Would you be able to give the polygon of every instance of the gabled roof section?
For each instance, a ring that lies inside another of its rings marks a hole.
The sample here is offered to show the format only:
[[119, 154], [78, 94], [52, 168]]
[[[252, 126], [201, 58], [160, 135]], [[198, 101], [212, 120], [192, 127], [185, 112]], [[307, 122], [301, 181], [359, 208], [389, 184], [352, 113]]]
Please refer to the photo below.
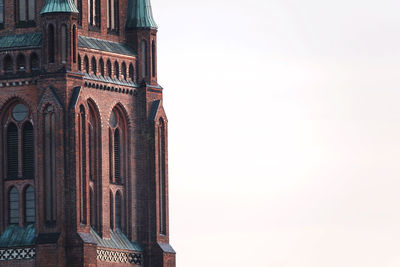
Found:
[[99, 39], [83, 36], [78, 36], [78, 46], [84, 48], [92, 49], [107, 52], [126, 55], [131, 56], [136, 56], [137, 54], [132, 48], [125, 44]]
[[128, 7], [126, 27], [127, 29], [144, 28], [150, 28], [157, 29], [158, 27], [153, 17], [151, 4], [149, 0], [128, 0]]
[[35, 243], [35, 231], [34, 226], [35, 225], [31, 224], [25, 227], [20, 227], [17, 225], [10, 225], [3, 233], [0, 237], [0, 247], [12, 247], [27, 246], [34, 245]]
[[46, 2], [43, 8], [40, 13], [40, 14], [53, 13], [79, 13], [78, 9], [77, 8], [72, 0], [46, 0]]
[[15, 35], [3, 36], [0, 37], [0, 50], [14, 50], [20, 48], [29, 48], [40, 47], [42, 43], [42, 33], [40, 32], [36, 32], [34, 33], [28, 33]]

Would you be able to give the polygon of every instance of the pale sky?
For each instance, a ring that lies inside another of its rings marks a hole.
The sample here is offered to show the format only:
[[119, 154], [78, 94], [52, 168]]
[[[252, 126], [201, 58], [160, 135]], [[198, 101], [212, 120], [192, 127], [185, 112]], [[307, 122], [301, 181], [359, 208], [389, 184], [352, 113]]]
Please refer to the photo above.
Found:
[[177, 267], [400, 267], [400, 71], [400, 1], [342, 0], [331, 1], [311, 0], [201, 0], [152, 0], [154, 16], [159, 26], [158, 43], [159, 82], [165, 89], [165, 105], [169, 121], [170, 241], [177, 252]]

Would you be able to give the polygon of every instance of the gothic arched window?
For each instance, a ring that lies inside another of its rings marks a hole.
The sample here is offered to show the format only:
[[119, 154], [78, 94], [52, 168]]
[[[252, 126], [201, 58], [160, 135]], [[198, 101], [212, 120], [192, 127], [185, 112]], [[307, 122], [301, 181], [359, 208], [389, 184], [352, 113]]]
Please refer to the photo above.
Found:
[[34, 190], [32, 186], [28, 186], [25, 190], [25, 224], [31, 224], [35, 222], [35, 195]]
[[153, 39], [152, 44], [152, 56], [151, 54], [152, 58], [152, 76], [155, 77], [156, 73], [156, 49], [155, 42]]
[[85, 72], [88, 73], [89, 73], [89, 60], [87, 56], [85, 56], [84, 61]]
[[56, 183], [57, 185], [56, 176], [56, 125], [55, 110], [53, 106], [49, 105], [44, 111], [44, 163], [45, 197], [45, 214], [46, 222], [51, 223], [56, 222], [56, 216], [57, 218], [56, 209]]
[[16, 187], [12, 187], [10, 191], [9, 190], [8, 203], [8, 208], [9, 220], [9, 224], [19, 224], [19, 195], [18, 191]]
[[108, 77], [112, 77], [112, 65], [110, 60], [107, 60], [107, 75]]
[[47, 35], [48, 41], [48, 62], [50, 63], [54, 63], [55, 59], [55, 34], [54, 27], [51, 23], [48, 27], [48, 37]]
[[68, 48], [68, 42], [67, 27], [64, 23], [61, 27], [61, 37], [60, 41], [61, 45], [61, 63], [65, 63], [67, 62]]
[[165, 154], [166, 145], [165, 140], [165, 127], [164, 122], [162, 118], [160, 118], [158, 128], [158, 152], [159, 186], [159, 214], [160, 234], [166, 235], [166, 183]]
[[142, 59], [141, 57], [142, 69], [142, 76], [145, 77], [147, 76], [147, 45], [145, 40], [142, 40], [141, 43], [141, 52]]
[[121, 66], [121, 70], [123, 79], [125, 79], [126, 81], [127, 77], [127, 73], [126, 64], [124, 61]]
[[7, 126], [6, 133], [6, 153], [7, 179], [34, 179], [34, 139], [33, 126], [29, 120], [28, 109], [24, 104], [18, 103], [11, 108], [10, 118], [10, 122]]
[[13, 60], [11, 56], [10, 55], [6, 55], [4, 58], [4, 71], [7, 75], [8, 74], [13, 72]]
[[101, 76], [103, 76], [104, 78], [105, 74], [104, 61], [101, 57], [99, 61], [100, 72]]
[[110, 182], [117, 184], [123, 184], [125, 178], [126, 172], [126, 160], [125, 155], [127, 155], [126, 148], [127, 141], [125, 139], [127, 136], [127, 126], [125, 118], [122, 112], [117, 108], [116, 108], [111, 112], [109, 124], [110, 125], [109, 134], [110, 173]]
[[92, 70], [93, 74], [97, 75], [97, 62], [95, 57], [93, 56], [91, 60]]
[[73, 63], [76, 63], [76, 35], [77, 37], [76, 32], [76, 25], [74, 25], [73, 27], [72, 36], [73, 34], [72, 43], [72, 53]]
[[36, 53], [32, 53], [30, 56], [30, 68], [31, 72], [34, 71], [38, 71], [40, 67], [39, 58], [37, 54]]
[[78, 70], [81, 71], [82, 71], [82, 63], [80, 54], [78, 54]]
[[129, 78], [132, 80], [130, 81], [134, 81], [134, 68], [132, 62], [129, 66]]
[[24, 54], [19, 54], [17, 57], [17, 70], [20, 72], [25, 72], [26, 70], [26, 60]]
[[86, 224], [87, 205], [87, 201], [86, 197], [87, 187], [86, 182], [87, 184], [86, 175], [86, 119], [85, 110], [83, 105], [80, 106], [79, 127], [79, 134], [80, 144], [79, 142], [80, 150], [80, 179], [81, 187], [80, 185], [81, 211], [81, 215], [80, 219], [81, 223]]
[[119, 69], [119, 65], [117, 61], [116, 60], [114, 64], [115, 76], [118, 80], [119, 78], [119, 73], [120, 75]]

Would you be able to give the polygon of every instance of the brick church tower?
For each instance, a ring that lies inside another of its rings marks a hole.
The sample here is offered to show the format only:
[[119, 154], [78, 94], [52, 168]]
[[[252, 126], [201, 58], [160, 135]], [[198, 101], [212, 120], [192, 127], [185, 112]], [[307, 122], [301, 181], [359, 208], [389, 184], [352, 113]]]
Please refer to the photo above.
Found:
[[167, 119], [163, 106], [162, 88], [157, 81], [157, 26], [153, 18], [150, 0], [0, 0], [0, 241], [0, 266], [114, 266], [175, 267], [175, 252], [169, 244]]

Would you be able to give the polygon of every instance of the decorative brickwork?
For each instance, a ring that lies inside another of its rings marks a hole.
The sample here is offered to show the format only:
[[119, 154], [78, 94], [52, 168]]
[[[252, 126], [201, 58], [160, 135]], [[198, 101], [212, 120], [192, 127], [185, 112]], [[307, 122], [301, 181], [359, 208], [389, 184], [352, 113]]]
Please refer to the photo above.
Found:
[[34, 259], [36, 254], [35, 252], [35, 248], [34, 247], [31, 247], [27, 248], [16, 248], [0, 249], [0, 261], [19, 260]]
[[133, 263], [138, 265], [142, 265], [142, 255], [140, 254], [135, 253], [131, 252], [113, 251], [111, 250], [97, 249], [97, 259], [101, 261], [111, 262], [122, 263]]

